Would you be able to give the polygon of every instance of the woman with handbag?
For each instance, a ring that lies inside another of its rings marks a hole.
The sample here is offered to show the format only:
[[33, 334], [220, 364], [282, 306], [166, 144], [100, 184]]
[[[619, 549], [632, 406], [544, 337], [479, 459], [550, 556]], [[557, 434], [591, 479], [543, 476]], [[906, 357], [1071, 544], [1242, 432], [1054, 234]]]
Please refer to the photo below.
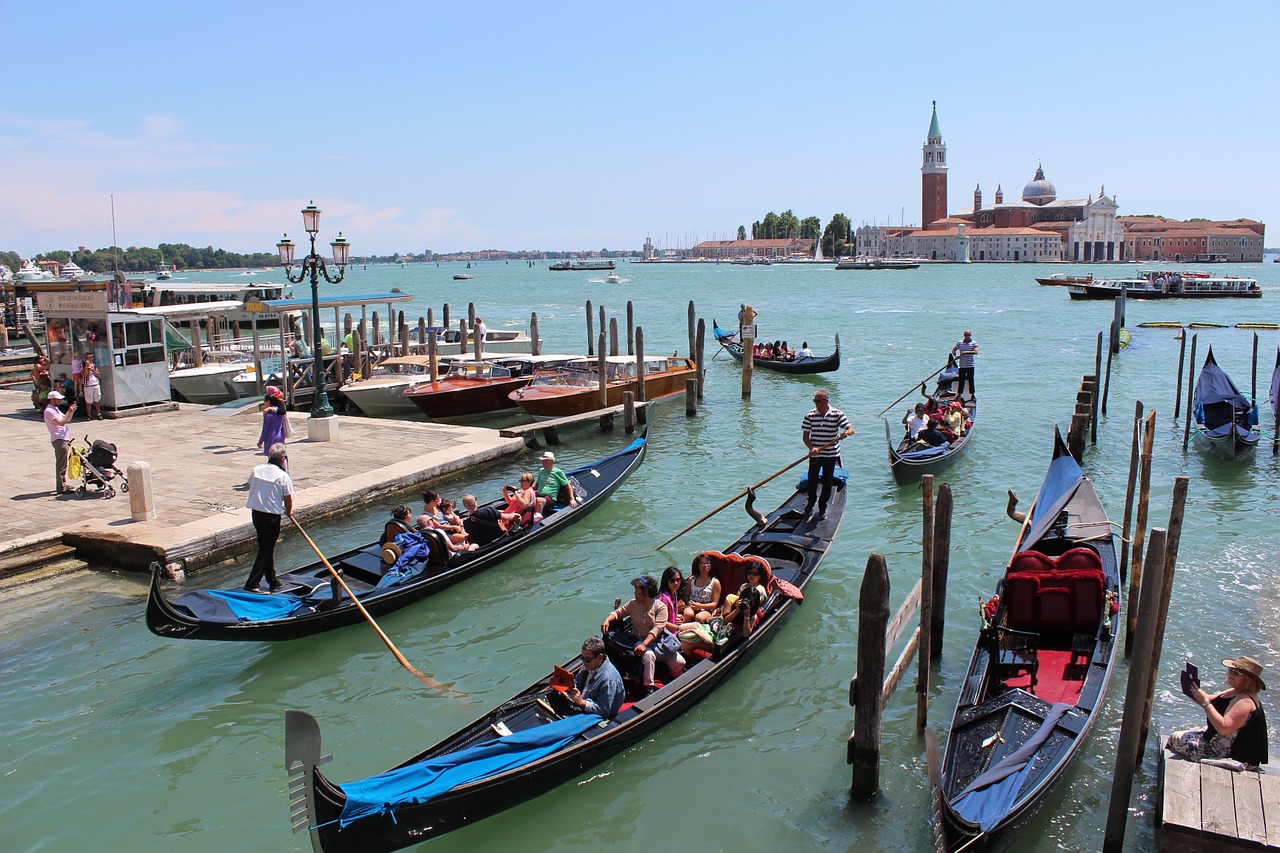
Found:
[[621, 626], [625, 618], [630, 617], [629, 631], [618, 639], [627, 644], [634, 642], [633, 651], [640, 660], [642, 690], [647, 695], [655, 690], [655, 667], [658, 660], [665, 662], [673, 680], [684, 671], [685, 661], [680, 652], [680, 644], [674, 630], [675, 623], [665, 601], [658, 597], [658, 583], [648, 575], [633, 579], [634, 598], [608, 615], [602, 623], [602, 632], [609, 633], [616, 625]]

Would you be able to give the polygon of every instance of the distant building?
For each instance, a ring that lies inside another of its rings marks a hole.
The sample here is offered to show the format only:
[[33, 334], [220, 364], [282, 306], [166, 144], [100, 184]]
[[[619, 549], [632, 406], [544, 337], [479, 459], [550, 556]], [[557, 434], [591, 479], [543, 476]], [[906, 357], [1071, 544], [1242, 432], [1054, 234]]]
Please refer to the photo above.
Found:
[[1150, 217], [1121, 217], [1125, 234], [1126, 254], [1130, 259], [1140, 262], [1156, 261], [1195, 262], [1262, 262], [1265, 227], [1263, 223], [1247, 219], [1224, 221], [1193, 220], [1183, 221], [1156, 216]]
[[688, 257], [711, 259], [759, 258], [771, 259], [786, 258], [792, 255], [813, 255], [815, 240], [808, 238], [786, 238], [782, 239], [761, 239], [705, 241], [693, 247], [688, 253]]

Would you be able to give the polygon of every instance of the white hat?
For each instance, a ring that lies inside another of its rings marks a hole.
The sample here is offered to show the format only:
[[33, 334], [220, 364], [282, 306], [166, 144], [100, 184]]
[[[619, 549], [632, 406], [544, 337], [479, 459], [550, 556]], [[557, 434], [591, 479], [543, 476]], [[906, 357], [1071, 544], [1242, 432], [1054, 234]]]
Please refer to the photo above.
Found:
[[65, 399], [64, 395], [57, 391], [55, 390], [48, 392], [47, 399], [55, 400], [60, 400]]
[[552, 452], [548, 451], [549, 452], [544, 452], [540, 458], [540, 461], [555, 461], [555, 457]]

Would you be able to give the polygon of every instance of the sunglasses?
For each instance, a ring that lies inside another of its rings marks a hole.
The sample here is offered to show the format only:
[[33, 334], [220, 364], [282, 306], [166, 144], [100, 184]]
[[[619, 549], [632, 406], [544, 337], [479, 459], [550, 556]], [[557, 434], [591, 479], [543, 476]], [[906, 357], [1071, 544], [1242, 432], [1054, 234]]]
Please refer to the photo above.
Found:
[[581, 659], [583, 664], [588, 664], [592, 662], [600, 656], [598, 655], [593, 655], [590, 657], [582, 656]]

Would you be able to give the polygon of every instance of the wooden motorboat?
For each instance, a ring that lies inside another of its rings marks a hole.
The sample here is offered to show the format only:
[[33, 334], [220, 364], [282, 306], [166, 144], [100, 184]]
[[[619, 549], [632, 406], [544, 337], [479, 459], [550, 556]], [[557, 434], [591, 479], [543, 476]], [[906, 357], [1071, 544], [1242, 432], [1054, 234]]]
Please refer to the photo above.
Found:
[[1059, 286], [1084, 285], [1093, 282], [1094, 278], [1093, 273], [1084, 275], [1062, 274], [1055, 274], [1048, 277], [1034, 279], [1040, 286]]
[[1246, 399], [1238, 390], [1230, 378], [1217, 364], [1210, 346], [1193, 394], [1193, 416], [1196, 424], [1195, 439], [1196, 444], [1211, 453], [1227, 460], [1238, 461], [1248, 458], [1256, 449], [1260, 436], [1255, 428], [1258, 422], [1258, 413], [1256, 404]]
[[895, 482], [900, 485], [916, 482], [925, 474], [936, 474], [951, 464], [967, 447], [976, 425], [977, 401], [971, 396], [967, 399], [959, 398], [956, 394], [959, 372], [953, 356], [948, 356], [948, 366], [939, 374], [932, 395], [943, 409], [958, 406], [963, 415], [956, 415], [960, 423], [955, 438], [935, 447], [912, 439], [906, 433], [895, 439], [889, 419], [884, 419], [890, 467]]
[[[622, 404], [624, 391], [634, 390], [637, 384], [637, 359], [631, 356], [610, 356], [605, 359], [606, 379], [606, 403], [601, 405], [598, 360], [594, 358], [578, 358], [561, 367], [538, 371], [528, 385], [511, 393], [509, 398], [532, 416], [539, 419], [551, 419], [584, 413]], [[684, 391], [686, 379], [697, 378], [696, 364], [688, 358], [658, 356], [644, 358], [644, 399], [653, 400]]]
[[498, 357], [479, 362], [460, 360], [451, 363], [446, 374], [436, 380], [416, 383], [404, 391], [404, 397], [431, 419], [460, 418], [518, 409], [518, 405], [510, 399], [511, 392], [528, 384], [537, 369], [550, 369], [566, 364], [579, 356], [568, 355], [514, 356]]
[[[834, 353], [824, 357], [810, 356], [788, 360], [753, 357], [753, 366], [781, 373], [801, 375], [834, 372], [840, 368], [840, 353], [839, 338], [836, 334]], [[739, 363], [744, 362], [743, 345], [736, 340], [736, 335], [721, 330], [713, 319], [713, 334], [718, 343]]]
[[[503, 561], [531, 545], [551, 537], [597, 509], [642, 462], [648, 443], [643, 435], [627, 447], [596, 462], [567, 471], [579, 505], [563, 507], [515, 533], [499, 537], [475, 551], [450, 553], [435, 542], [423, 551], [425, 560], [397, 559], [386, 563], [384, 552], [395, 554], [380, 541], [346, 552], [330, 561], [368, 612], [375, 617], [397, 610]], [[319, 562], [278, 576], [286, 588], [272, 595], [249, 593], [240, 588], [189, 591], [171, 602], [164, 595], [158, 565], [152, 576], [146, 616], [148, 628], [157, 635], [177, 639], [235, 640], [289, 640], [363, 621], [363, 616], [344, 594], [337, 606], [331, 606], [333, 593], [327, 569]]]
[[430, 361], [427, 355], [392, 356], [378, 363], [368, 377], [348, 381], [341, 386], [340, 391], [355, 405], [367, 415], [394, 415], [414, 412], [416, 408], [413, 403], [404, 397], [404, 391], [413, 384], [429, 377]]
[[960, 692], [942, 762], [939, 794], [944, 819], [935, 826], [949, 851], [978, 851], [1009, 842], [1037, 811], [1084, 744], [1099, 714], [1116, 655], [1115, 626], [1122, 596], [1110, 523], [1093, 487], [1056, 432], [1050, 467], [1017, 539], [1014, 552], [996, 587], [997, 596], [983, 606], [983, 625]]
[[[767, 598], [749, 622], [749, 631], [729, 635], [710, 655], [689, 665], [681, 675], [646, 697], [627, 701], [615, 718], [569, 712], [553, 693], [550, 674], [453, 734], [381, 775], [338, 786], [321, 771], [321, 737], [316, 719], [301, 710], [286, 712], [286, 766], [289, 772], [295, 831], [308, 831], [315, 851], [390, 851], [429, 840], [540, 795], [574, 778], [646, 738], [711, 694], [776, 635], [803, 598], [803, 590], [828, 551], [846, 505], [842, 487], [833, 494], [826, 519], [812, 526], [803, 517], [805, 493], [797, 491], [722, 552], [707, 552], [724, 589], [738, 590], [749, 564], [765, 568]], [[576, 656], [564, 665], [572, 673], [582, 665]], [[609, 652], [615, 663], [628, 664]]]

